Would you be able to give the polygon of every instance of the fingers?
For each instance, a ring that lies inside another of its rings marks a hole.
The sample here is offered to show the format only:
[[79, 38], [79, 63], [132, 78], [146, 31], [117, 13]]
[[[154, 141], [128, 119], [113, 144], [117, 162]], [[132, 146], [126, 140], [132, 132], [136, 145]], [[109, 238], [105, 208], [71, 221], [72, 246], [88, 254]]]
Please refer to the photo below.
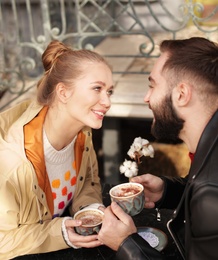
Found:
[[96, 247], [102, 245], [102, 243], [98, 240], [97, 235], [91, 235], [85, 236], [79, 235], [78, 234], [79, 238], [78, 237], [74, 237], [74, 242], [73, 244], [78, 247], [91, 248]]
[[90, 242], [80, 243], [80, 246], [78, 247], [91, 248], [97, 247], [102, 245], [102, 243], [98, 240], [97, 240]]
[[78, 226], [79, 226], [83, 223], [82, 222], [81, 220], [67, 219], [66, 221], [65, 219], [65, 224], [66, 228], [72, 228]]
[[111, 209], [115, 216], [124, 223], [124, 224], [129, 225], [130, 222], [133, 222], [132, 218], [127, 214], [123, 211], [123, 210], [116, 202], [112, 202], [111, 205]]
[[157, 177], [148, 173], [146, 174], [145, 174], [131, 178], [131, 180], [129, 181], [134, 182], [141, 183], [141, 184], [145, 183], [150, 182], [152, 178], [157, 178]]
[[128, 226], [133, 225], [133, 221], [131, 217], [123, 211], [123, 210], [116, 202], [112, 202], [110, 206], [106, 208], [104, 215], [103, 221], [103, 225], [101, 225], [105, 228], [108, 227], [111, 229], [116, 228], [117, 225], [122, 222], [125, 226]]
[[96, 247], [102, 245], [102, 243], [98, 240], [98, 236], [97, 234], [93, 235], [83, 236], [78, 234], [74, 231], [70, 230], [72, 231], [68, 233], [69, 238], [71, 242], [74, 246], [79, 247], [91, 248]]
[[148, 191], [155, 193], [156, 192], [162, 193], [162, 192], [164, 188], [164, 182], [160, 177], [153, 175], [149, 174], [146, 174], [142, 175], [135, 177], [131, 179], [131, 182], [136, 182], [142, 184], [146, 190], [145, 189], [146, 193]]
[[103, 212], [105, 211], [105, 207], [101, 206], [100, 206], [97, 208]]
[[115, 218], [116, 220], [116, 218], [113, 213], [111, 207], [111, 206], [114, 202], [112, 202], [110, 206], [107, 207], [104, 212], [104, 217], [103, 218], [105, 221], [105, 218], [111, 219], [109, 218]]
[[150, 207], [150, 209], [155, 207], [155, 203], [150, 201], [149, 202], [145, 202], [144, 207], [149, 209]]

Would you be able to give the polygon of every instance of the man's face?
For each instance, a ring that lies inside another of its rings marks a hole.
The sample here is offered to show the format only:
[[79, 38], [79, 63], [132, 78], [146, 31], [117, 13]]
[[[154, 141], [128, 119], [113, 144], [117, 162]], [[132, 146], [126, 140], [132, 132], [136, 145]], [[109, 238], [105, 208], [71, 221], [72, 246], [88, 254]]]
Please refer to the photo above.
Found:
[[154, 137], [159, 140], [170, 141], [176, 142], [179, 141], [179, 135], [182, 128], [183, 128], [184, 120], [179, 117], [176, 112], [174, 108], [172, 103], [171, 94], [170, 94], [165, 95], [165, 96], [160, 103], [155, 104], [152, 106], [152, 110], [154, 115], [154, 118], [151, 129], [151, 132]]
[[170, 86], [165, 73], [162, 73], [162, 69], [168, 57], [166, 53], [164, 53], [158, 59], [153, 68], [149, 77], [150, 84], [148, 92], [144, 98], [144, 101], [149, 104], [150, 109], [153, 111], [154, 116], [151, 131], [155, 138], [159, 140], [170, 141], [174, 142], [179, 140], [179, 134], [183, 127], [184, 121], [178, 114], [173, 104], [172, 97], [173, 86]]

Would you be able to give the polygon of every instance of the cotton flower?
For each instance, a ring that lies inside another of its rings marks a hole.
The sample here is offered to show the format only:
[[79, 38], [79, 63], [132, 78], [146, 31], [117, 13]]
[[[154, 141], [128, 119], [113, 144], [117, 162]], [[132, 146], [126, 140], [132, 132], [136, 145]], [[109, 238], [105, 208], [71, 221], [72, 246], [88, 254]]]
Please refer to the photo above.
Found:
[[154, 156], [154, 150], [152, 146], [150, 145], [148, 140], [147, 139], [143, 139], [140, 137], [136, 137], [138, 138], [135, 138], [133, 143], [130, 147], [129, 151], [127, 153], [131, 159], [133, 159], [139, 162], [140, 162], [139, 158], [143, 156], [149, 156], [153, 158]]
[[131, 146], [128, 152], [127, 153], [127, 154], [130, 158], [135, 159], [135, 151], [134, 147]]
[[130, 147], [129, 152], [128, 150], [127, 154], [130, 158], [135, 160], [134, 162], [125, 160], [121, 166], [120, 167], [120, 171], [122, 174], [123, 172], [125, 176], [129, 178], [136, 176], [138, 173], [138, 164], [141, 163], [140, 158], [143, 156], [150, 156], [152, 159], [154, 156], [154, 150], [152, 146], [153, 145], [150, 145], [148, 140], [147, 139], [143, 139], [140, 137], [138, 137], [134, 139], [133, 143]]
[[154, 149], [152, 145], [148, 145], [148, 146], [143, 147], [142, 152], [143, 156], [150, 156], [152, 159], [154, 156]]
[[131, 161], [129, 161], [125, 159], [125, 160], [121, 166], [120, 167], [120, 171], [122, 174], [123, 172], [125, 176], [129, 178], [130, 178], [137, 175], [138, 173], [138, 167], [136, 163], [137, 162]]

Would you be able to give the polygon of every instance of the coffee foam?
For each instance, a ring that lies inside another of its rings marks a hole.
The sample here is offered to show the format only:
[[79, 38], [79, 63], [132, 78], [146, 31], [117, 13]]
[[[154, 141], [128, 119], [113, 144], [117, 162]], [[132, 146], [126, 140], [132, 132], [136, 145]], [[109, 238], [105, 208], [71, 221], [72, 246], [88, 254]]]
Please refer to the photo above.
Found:
[[136, 185], [124, 185], [117, 187], [111, 192], [113, 196], [120, 197], [130, 197], [135, 195], [141, 192], [142, 191], [141, 187], [140, 187]]
[[101, 213], [94, 211], [88, 210], [84, 212], [82, 212], [76, 216], [76, 219], [82, 220], [82, 225], [85, 226], [94, 226], [99, 224], [103, 221], [102, 220], [103, 217]]

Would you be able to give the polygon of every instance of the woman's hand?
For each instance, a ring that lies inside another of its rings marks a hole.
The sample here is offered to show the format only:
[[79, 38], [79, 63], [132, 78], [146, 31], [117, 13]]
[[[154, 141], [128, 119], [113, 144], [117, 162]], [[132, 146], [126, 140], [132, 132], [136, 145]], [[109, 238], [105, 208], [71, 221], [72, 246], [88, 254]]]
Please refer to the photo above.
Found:
[[142, 184], [144, 186], [145, 200], [145, 208], [153, 208], [155, 207], [155, 203], [161, 199], [163, 194], [164, 188], [164, 182], [161, 178], [154, 175], [149, 174], [145, 174], [143, 175], [134, 177], [129, 181]]
[[96, 247], [101, 245], [101, 243], [98, 239], [98, 235], [92, 235], [84, 236], [80, 235], [75, 232], [74, 227], [79, 226], [83, 223], [82, 222], [81, 220], [69, 220], [69, 219], [65, 221], [65, 224], [68, 235], [68, 237], [70, 241], [74, 246], [78, 247], [91, 248]]
[[103, 212], [105, 211], [105, 207], [104, 206], [100, 206], [97, 208]]

